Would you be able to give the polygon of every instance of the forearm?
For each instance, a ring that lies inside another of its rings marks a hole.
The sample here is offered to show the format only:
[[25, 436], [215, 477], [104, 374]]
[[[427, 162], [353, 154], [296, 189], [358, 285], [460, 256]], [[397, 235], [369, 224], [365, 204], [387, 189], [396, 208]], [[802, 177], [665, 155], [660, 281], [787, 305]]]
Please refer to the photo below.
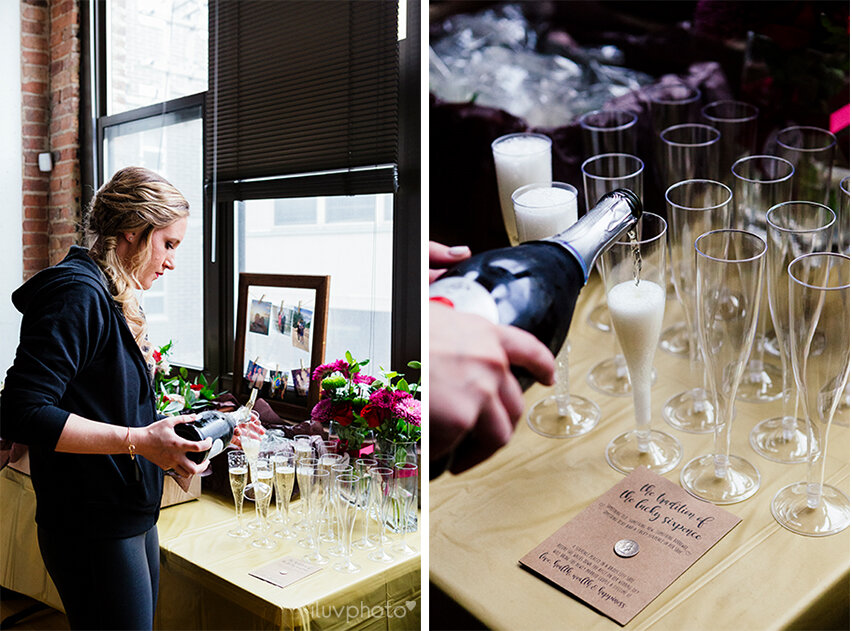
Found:
[[54, 449], [59, 452], [86, 454], [109, 454], [128, 453], [128, 446], [132, 444], [136, 445], [137, 432], [145, 428], [129, 428], [130, 432], [128, 437], [128, 428], [91, 420], [70, 413]]

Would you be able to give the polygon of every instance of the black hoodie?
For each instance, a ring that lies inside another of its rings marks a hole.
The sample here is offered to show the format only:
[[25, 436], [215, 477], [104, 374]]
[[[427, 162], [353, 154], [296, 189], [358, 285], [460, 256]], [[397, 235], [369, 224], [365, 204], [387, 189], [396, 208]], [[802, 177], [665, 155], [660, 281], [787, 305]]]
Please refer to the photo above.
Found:
[[37, 498], [36, 521], [43, 528], [94, 537], [130, 537], [146, 531], [157, 522], [163, 481], [161, 468], [139, 456], [133, 461], [129, 454], [85, 455], [55, 452], [55, 447], [70, 412], [95, 421], [126, 427], [147, 426], [157, 419], [153, 390], [147, 366], [118, 305], [112, 299], [102, 272], [84, 248], [73, 246], [62, 262], [37, 274], [12, 294], [13, 305], [23, 314], [20, 341], [13, 366], [8, 371], [0, 401], [0, 436], [29, 446], [32, 479]]

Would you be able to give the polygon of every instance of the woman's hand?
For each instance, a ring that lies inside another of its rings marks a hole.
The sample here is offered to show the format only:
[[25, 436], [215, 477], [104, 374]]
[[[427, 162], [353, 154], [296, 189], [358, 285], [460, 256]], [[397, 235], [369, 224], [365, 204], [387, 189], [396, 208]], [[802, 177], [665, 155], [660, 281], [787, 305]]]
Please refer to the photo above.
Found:
[[195, 420], [196, 415], [190, 414], [163, 419], [145, 427], [131, 428], [130, 441], [135, 444], [136, 452], [166, 471], [171, 470], [183, 477], [187, 477], [204, 472], [208, 465], [208, 460], [198, 465], [186, 456], [186, 452], [204, 452], [212, 447], [212, 439], [208, 438], [202, 441], [191, 441], [178, 436], [174, 429], [175, 425]]
[[455, 264], [470, 257], [471, 252], [468, 246], [456, 246], [450, 247], [430, 240], [429, 245], [429, 282], [432, 282], [446, 271], [447, 267]]

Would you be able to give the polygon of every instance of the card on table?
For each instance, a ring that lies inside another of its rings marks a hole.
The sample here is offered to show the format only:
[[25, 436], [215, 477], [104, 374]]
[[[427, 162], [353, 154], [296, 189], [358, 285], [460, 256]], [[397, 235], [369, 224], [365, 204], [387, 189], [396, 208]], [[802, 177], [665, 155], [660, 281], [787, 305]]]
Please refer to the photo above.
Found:
[[681, 487], [641, 466], [615, 485], [520, 560], [523, 566], [567, 591], [620, 624], [625, 625], [742, 520], [738, 517], [714, 505], [691, 496]]
[[320, 566], [308, 562], [294, 557], [285, 557], [251, 571], [250, 575], [283, 588], [320, 570]]

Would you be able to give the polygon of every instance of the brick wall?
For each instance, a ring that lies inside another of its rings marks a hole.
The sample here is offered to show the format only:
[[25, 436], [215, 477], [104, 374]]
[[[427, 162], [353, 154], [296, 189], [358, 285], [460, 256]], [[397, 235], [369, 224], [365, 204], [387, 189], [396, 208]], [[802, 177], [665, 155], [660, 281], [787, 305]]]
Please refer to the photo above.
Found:
[[[79, 33], [79, 0], [21, 0], [22, 103], [23, 149], [23, 265], [24, 279], [63, 258], [71, 244], [79, 242], [80, 202], [79, 145], [80, 48]], [[53, 152], [55, 161], [52, 171], [45, 173], [38, 169], [38, 153]]]

